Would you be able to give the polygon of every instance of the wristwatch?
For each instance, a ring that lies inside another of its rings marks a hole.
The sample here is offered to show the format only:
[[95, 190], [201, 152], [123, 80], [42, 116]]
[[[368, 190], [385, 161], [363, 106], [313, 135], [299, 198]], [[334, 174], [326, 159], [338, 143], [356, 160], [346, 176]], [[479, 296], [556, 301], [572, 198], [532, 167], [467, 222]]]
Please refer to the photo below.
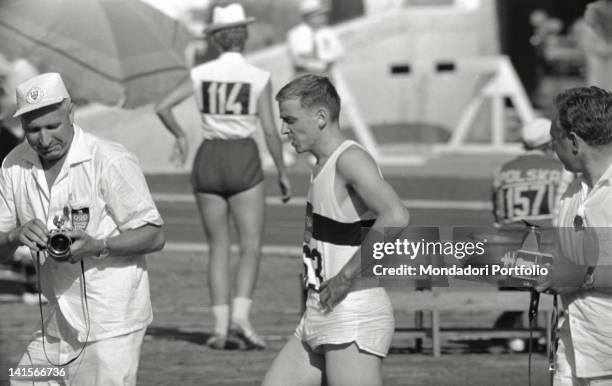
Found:
[[107, 238], [103, 239], [103, 247], [100, 251], [97, 256], [94, 257], [94, 259], [101, 259], [109, 256], [110, 254], [110, 249]]
[[594, 274], [595, 266], [589, 266], [585, 274], [582, 286], [581, 288], [584, 290], [588, 290], [593, 288], [594, 286]]

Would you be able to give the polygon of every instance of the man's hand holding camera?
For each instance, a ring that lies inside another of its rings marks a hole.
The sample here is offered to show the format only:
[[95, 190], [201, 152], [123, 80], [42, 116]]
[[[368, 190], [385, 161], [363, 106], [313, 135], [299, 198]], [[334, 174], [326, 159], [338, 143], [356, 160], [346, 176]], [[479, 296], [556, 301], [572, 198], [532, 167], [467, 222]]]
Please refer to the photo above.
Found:
[[8, 237], [8, 241], [13, 244], [20, 245], [24, 245], [30, 248], [32, 251], [37, 252], [47, 247], [48, 229], [42, 221], [38, 219], [34, 219], [30, 221], [10, 232]]
[[84, 231], [80, 230], [71, 230], [65, 234], [73, 241], [70, 247], [70, 257], [67, 261], [74, 264], [82, 260], [87, 257], [97, 257], [104, 248], [104, 241], [93, 238]]
[[579, 265], [572, 262], [560, 254], [559, 254], [554, 257], [552, 268], [549, 270], [549, 274], [540, 278], [535, 288], [539, 292], [554, 294], [562, 294], [576, 291], [582, 288], [584, 283], [584, 279], [588, 268], [587, 266]]
[[[94, 238], [82, 230], [72, 230], [66, 229], [49, 231], [43, 222], [38, 219], [34, 219], [21, 226], [9, 233], [9, 242], [19, 245], [24, 245], [34, 252], [38, 252], [47, 249], [48, 255], [58, 261], [63, 262], [76, 263], [87, 257], [91, 257], [98, 256], [105, 246], [103, 241]], [[49, 254], [49, 238], [56, 236], [60, 233], [67, 238], [71, 242], [65, 247], [69, 248], [65, 259], [57, 258], [53, 253]]]

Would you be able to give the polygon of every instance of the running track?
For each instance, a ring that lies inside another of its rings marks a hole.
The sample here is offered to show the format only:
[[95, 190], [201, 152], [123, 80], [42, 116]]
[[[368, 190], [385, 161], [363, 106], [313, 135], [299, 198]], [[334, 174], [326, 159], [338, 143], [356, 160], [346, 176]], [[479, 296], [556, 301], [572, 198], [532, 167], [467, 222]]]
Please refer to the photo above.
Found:
[[[489, 199], [490, 180], [486, 178], [465, 178], [416, 176], [392, 176], [387, 178], [403, 200], [410, 212], [412, 225], [440, 226], [445, 225], [472, 225], [491, 226], [491, 217]], [[188, 180], [187, 175], [158, 175], [146, 177], [157, 204], [166, 224], [165, 228], [169, 249], [197, 250], [205, 247], [205, 239]], [[306, 174], [291, 175], [294, 192], [294, 200], [287, 205], [282, 205], [278, 197], [279, 191], [273, 176], [266, 176], [265, 184], [268, 195], [267, 217], [264, 235], [264, 252], [299, 253], [303, 230], [304, 208], [304, 198], [306, 194], [308, 179]]]

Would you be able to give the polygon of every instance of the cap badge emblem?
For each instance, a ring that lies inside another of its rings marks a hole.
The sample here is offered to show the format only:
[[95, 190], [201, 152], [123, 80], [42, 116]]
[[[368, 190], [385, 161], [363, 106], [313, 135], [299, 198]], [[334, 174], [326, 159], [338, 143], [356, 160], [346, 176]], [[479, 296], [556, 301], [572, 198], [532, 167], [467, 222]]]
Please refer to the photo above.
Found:
[[27, 93], [25, 98], [28, 103], [33, 104], [39, 103], [44, 95], [44, 94], [43, 90], [38, 87], [32, 87]]

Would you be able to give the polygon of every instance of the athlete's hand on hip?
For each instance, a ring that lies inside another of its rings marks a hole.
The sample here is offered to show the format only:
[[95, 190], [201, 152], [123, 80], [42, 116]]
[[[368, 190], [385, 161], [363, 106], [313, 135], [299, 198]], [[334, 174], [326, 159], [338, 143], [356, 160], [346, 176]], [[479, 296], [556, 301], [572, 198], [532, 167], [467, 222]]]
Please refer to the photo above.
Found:
[[348, 295], [352, 282], [353, 281], [347, 278], [341, 272], [320, 285], [319, 300], [323, 309], [330, 311]]
[[292, 193], [291, 186], [289, 178], [287, 174], [283, 173], [283, 174], [279, 175], [279, 184], [281, 192], [281, 199], [283, 203], [287, 203], [291, 198], [292, 197]]
[[178, 137], [176, 139], [170, 160], [175, 166], [180, 167], [184, 166], [187, 160], [188, 152], [188, 143], [186, 137]]

